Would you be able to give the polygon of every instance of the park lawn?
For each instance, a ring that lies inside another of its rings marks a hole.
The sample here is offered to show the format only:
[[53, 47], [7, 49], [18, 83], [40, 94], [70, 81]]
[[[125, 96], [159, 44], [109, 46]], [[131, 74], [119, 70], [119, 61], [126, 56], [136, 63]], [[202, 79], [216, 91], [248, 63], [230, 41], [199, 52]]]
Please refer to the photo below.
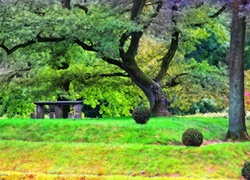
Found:
[[[228, 120], [224, 118], [179, 117], [155, 118], [151, 118], [149, 122], [145, 125], [137, 125], [133, 119], [128, 117], [129, 118], [120, 118], [106, 119], [108, 118], [96, 119], [71, 120], [61, 119], [63, 120], [38, 119], [8, 119], [0, 120], [0, 139], [5, 140], [17, 140], [39, 142], [75, 142], [98, 143], [107, 143], [111, 144], [118, 143], [124, 144], [125, 143], [154, 144], [169, 145], [180, 145], [183, 132], [188, 128], [198, 128], [203, 134], [205, 140], [212, 141], [223, 140], [227, 132], [228, 124]], [[250, 123], [247, 123], [249, 129]]]
[[[138, 125], [130, 118], [104, 119], [62, 120], [54, 120], [8, 119], [0, 120], [0, 158], [1, 162], [0, 169], [0, 176], [6, 179], [64, 179], [147, 179], [154, 177], [154, 179], [199, 179], [203, 178], [230, 179], [241, 179], [241, 169], [244, 163], [250, 160], [250, 142], [223, 142], [226, 132], [228, 124], [228, 119], [221, 118], [168, 117], [170, 118], [153, 118], [145, 125]], [[200, 129], [204, 136], [204, 144], [200, 147], [186, 147], [181, 144], [181, 136], [187, 127], [194, 127]], [[248, 120], [247, 124], [248, 132], [250, 129], [250, 123]]]

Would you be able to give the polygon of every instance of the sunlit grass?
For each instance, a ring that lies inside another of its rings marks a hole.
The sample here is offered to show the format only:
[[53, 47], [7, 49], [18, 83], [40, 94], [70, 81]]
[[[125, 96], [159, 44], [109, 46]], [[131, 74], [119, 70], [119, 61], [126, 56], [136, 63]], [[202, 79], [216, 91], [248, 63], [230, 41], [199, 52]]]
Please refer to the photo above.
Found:
[[[150, 178], [159, 179], [199, 179], [203, 178], [218, 179], [241, 179], [241, 169], [244, 163], [250, 160], [250, 142], [235, 143], [223, 142], [228, 127], [228, 120], [224, 118], [220, 118], [170, 117], [171, 118], [153, 118], [145, 125], [138, 125], [130, 118], [104, 119], [62, 120], [54, 120], [8, 119], [0, 120], [0, 174], [3, 174], [5, 179], [84, 179], [146, 179]], [[189, 127], [194, 127], [200, 129], [204, 136], [205, 143], [200, 147], [186, 147], [182, 145], [181, 140], [182, 133]], [[249, 121], [247, 121], [248, 130], [250, 130]]]
[[47, 142], [88, 142], [95, 143], [99, 142], [108, 143], [130, 143], [153, 144], [160, 144], [164, 145], [171, 144], [180, 144], [182, 134], [186, 129], [191, 127], [198, 128], [203, 134], [205, 140], [224, 140], [228, 126], [228, 120], [224, 118], [206, 118], [184, 117], [171, 117], [167, 118], [153, 118], [145, 125], [137, 125], [132, 118], [104, 119], [94, 119], [72, 120], [51, 120], [47, 119], [41, 120], [22, 119], [8, 120], [10, 119], [0, 120], [0, 139], [7, 140], [18, 140], [40, 142], [46, 141]]
[[250, 156], [249, 147], [250, 143], [228, 143], [208, 145], [197, 148], [180, 146], [165, 146], [153, 145], [131, 144], [117, 145], [98, 143], [93, 144], [89, 143], [53, 143], [39, 142], [39, 143], [19, 141], [0, 141], [0, 158], [2, 161], [0, 171], [5, 172], [13, 171], [27, 173], [39, 173], [57, 175], [65, 174], [74, 175], [92, 175], [105, 176], [112, 175], [135, 176], [156, 177], [154, 176], [175, 177], [206, 178], [239, 178], [241, 168], [245, 161], [249, 160]]

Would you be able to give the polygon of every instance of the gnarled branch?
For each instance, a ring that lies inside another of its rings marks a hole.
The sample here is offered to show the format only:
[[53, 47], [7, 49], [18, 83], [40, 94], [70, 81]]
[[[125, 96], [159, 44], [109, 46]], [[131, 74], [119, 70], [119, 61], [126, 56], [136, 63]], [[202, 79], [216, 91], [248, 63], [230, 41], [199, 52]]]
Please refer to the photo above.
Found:
[[[174, 32], [172, 34], [171, 43], [170, 47], [168, 51], [161, 60], [162, 63], [161, 66], [160, 70], [155, 79], [156, 82], [160, 83], [165, 76], [169, 67], [169, 65], [173, 58], [176, 52], [178, 47], [179, 37], [180, 32], [175, 28], [174, 27]], [[172, 9], [173, 13], [175, 11], [179, 11], [178, 7], [177, 5], [173, 5]], [[174, 25], [176, 25], [176, 21], [174, 18], [172, 21]]]
[[116, 76], [125, 77], [129, 77], [128, 74], [120, 73], [113, 73], [109, 74], [102, 74], [99, 76], [104, 77], [112, 77]]
[[66, 39], [65, 37], [41, 37], [40, 34], [42, 33], [40, 33], [35, 37], [37, 38], [28, 41], [24, 43], [19, 44], [11, 48], [8, 48], [4, 43], [4, 41], [1, 45], [0, 43], [0, 47], [8, 54], [6, 55], [9, 55], [13, 53], [17, 50], [21, 48], [24, 48], [28, 46], [36, 43], [37, 42], [60, 42]]
[[155, 82], [160, 82], [165, 76], [171, 61], [172, 61], [173, 58], [178, 47], [179, 35], [180, 33], [176, 31], [172, 35], [171, 43], [170, 47], [168, 51], [165, 55], [161, 60], [162, 61], [161, 68], [155, 79], [157, 81]]
[[75, 4], [74, 7], [76, 7], [85, 11], [86, 15], [87, 14], [89, 10], [86, 6], [79, 4]]
[[75, 39], [74, 42], [80, 46], [85, 50], [96, 52], [98, 51], [91, 45], [89, 45], [85, 43], [84, 42], [79, 40], [80, 39]]
[[[212, 19], [213, 19], [217, 17], [221, 14], [226, 10], [228, 4], [227, 3], [225, 4], [220, 8], [222, 9], [220, 9], [216, 12], [214, 14], [207, 16]], [[209, 22], [202, 22], [200, 23], [196, 23], [189, 25], [192, 27], [199, 27]]]
[[171, 77], [171, 78], [169, 82], [165, 82], [167, 83], [162, 87], [167, 87], [165, 86], [170, 87], [174, 87], [180, 84], [181, 83], [177, 82], [177, 78], [181, 76], [187, 75], [189, 73], [182, 73], [175, 76], [176, 77]]
[[209, 16], [211, 18], [216, 18], [217, 17], [225, 11], [227, 7], [227, 4], [224, 4], [221, 9], [220, 9], [215, 13], [214, 14]]

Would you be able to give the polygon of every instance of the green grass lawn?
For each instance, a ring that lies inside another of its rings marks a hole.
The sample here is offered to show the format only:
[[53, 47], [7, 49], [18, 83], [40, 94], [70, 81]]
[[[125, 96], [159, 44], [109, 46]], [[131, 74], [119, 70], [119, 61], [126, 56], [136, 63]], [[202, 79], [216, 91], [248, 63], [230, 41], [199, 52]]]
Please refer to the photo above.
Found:
[[[250, 161], [250, 142], [241, 142], [232, 143], [223, 141], [227, 131], [229, 121], [225, 118], [170, 117], [168, 118], [153, 118], [145, 125], [137, 125], [132, 118], [92, 119], [73, 120], [25, 119], [4, 119], [0, 120], [0, 178], [9, 179], [146, 179], [150, 178], [159, 179], [241, 179], [241, 169], [246, 161]], [[183, 132], [190, 127], [198, 128], [203, 134], [204, 138], [204, 144], [200, 147], [186, 147], [182, 145], [181, 138]], [[250, 121], [247, 121], [247, 126], [249, 132], [250, 130]]]

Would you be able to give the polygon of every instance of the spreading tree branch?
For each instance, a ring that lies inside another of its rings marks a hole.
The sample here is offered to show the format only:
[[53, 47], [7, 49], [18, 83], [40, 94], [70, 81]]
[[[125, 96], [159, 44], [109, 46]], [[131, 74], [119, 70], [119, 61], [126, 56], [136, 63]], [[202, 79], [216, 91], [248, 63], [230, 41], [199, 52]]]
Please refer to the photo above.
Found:
[[[155, 79], [158, 82], [160, 82], [165, 76], [168, 69], [169, 65], [173, 58], [176, 51], [177, 51], [178, 46], [178, 42], [179, 34], [181, 34], [177, 31], [175, 31], [172, 35], [171, 43], [170, 47], [168, 51], [162, 59], [161, 58], [162, 63], [161, 68]], [[213, 14], [214, 15], [208, 16], [211, 18], [215, 18], [219, 16], [225, 10], [227, 6], [227, 4], [225, 4], [220, 10]], [[173, 6], [172, 9], [174, 11], [178, 11], [178, 10], [177, 6]], [[196, 26], [202, 25], [202, 23], [200, 24], [194, 24], [192, 25]], [[173, 23], [176, 24], [175, 20], [173, 20]]]
[[175, 76], [176, 77], [171, 78], [169, 82], [165, 82], [167, 83], [163, 86], [166, 87], [166, 86], [169, 87], [174, 87], [180, 84], [180, 82], [177, 82], [177, 78], [181, 76], [187, 75], [189, 73], [182, 73]]
[[22, 76], [22, 73], [27, 71], [31, 70], [31, 67], [27, 67], [27, 68], [20, 69], [9, 71], [9, 72], [5, 74], [1, 74], [0, 77], [0, 83], [1, 81], [3, 82], [7, 82], [8, 85], [14, 77], [18, 76]]
[[179, 35], [180, 33], [177, 31], [172, 34], [171, 44], [170, 47], [168, 51], [161, 60], [162, 63], [161, 66], [160, 70], [155, 79], [157, 81], [155, 82], [160, 82], [165, 76], [171, 61], [172, 61], [173, 58], [176, 52], [178, 47]]
[[31, 40], [24, 43], [20, 44], [19, 44], [9, 49], [8, 47], [3, 44], [5, 43], [0, 44], [0, 46], [7, 54], [8, 55], [12, 54], [12, 53], [21, 48], [24, 48], [30, 45], [35, 43], [37, 41]]
[[74, 7], [76, 7], [85, 11], [86, 15], [87, 14], [89, 10], [86, 6], [79, 4], [75, 4]]
[[131, 35], [131, 33], [125, 32], [121, 37], [119, 41], [119, 52], [120, 56], [124, 61], [125, 59], [125, 52], [124, 47], [125, 43]]
[[[121, 36], [120, 40], [120, 44], [119, 48], [120, 56], [123, 60], [124, 62], [128, 63], [129, 59], [133, 59], [137, 53], [138, 48], [140, 39], [141, 38], [143, 33], [141, 32], [134, 32], [130, 33], [126, 32]], [[131, 12], [131, 20], [136, 20], [141, 14], [144, 7], [148, 5], [145, 0], [141, 1], [141, 2], [134, 0], [133, 2], [133, 6]], [[151, 15], [150, 21], [143, 26], [143, 28], [144, 30], [148, 28], [153, 21], [154, 18], [158, 15], [163, 3], [162, 0], [160, 0], [154, 4], [157, 4], [156, 12]], [[125, 53], [124, 49], [124, 45], [127, 40], [131, 35], [131, 40], [130, 45], [126, 53]]]
[[228, 4], [224, 4], [221, 9], [220, 9], [215, 13], [214, 14], [209, 16], [211, 18], [215, 18], [219, 16], [221, 14], [226, 10]]
[[[161, 60], [162, 63], [161, 66], [160, 70], [155, 79], [156, 82], [160, 82], [165, 76], [169, 66], [176, 52], [178, 47], [179, 37], [180, 32], [175, 28], [174, 27], [174, 32], [172, 34], [171, 43], [170, 47], [168, 51]], [[179, 11], [178, 6], [173, 4], [172, 11]], [[173, 19], [172, 21], [174, 25], [176, 25], [176, 21]]]
[[94, 47], [93, 45], [89, 45], [85, 43], [84, 42], [79, 40], [80, 39], [75, 39], [74, 42], [75, 43], [79, 45], [81, 47], [83, 47], [81, 48], [88, 51], [97, 52], [98, 52]]
[[[208, 16], [209, 18], [213, 19], [217, 17], [221, 14], [226, 10], [228, 4], [227, 3], [223, 5], [218, 11], [213, 14]], [[209, 22], [202, 22], [200, 23], [196, 23], [189, 25], [192, 27], [199, 27]]]
[[105, 56], [101, 58], [103, 59], [103, 60], [108, 63], [111, 64], [115, 65], [126, 71], [126, 66], [123, 62], [112, 58], [106, 57]]
[[149, 19], [151, 20], [146, 24], [143, 26], [143, 28], [144, 30], [148, 28], [153, 21], [156, 16], [157, 18], [158, 13], [159, 14], [161, 7], [162, 9], [163, 4], [162, 0], [158, 0], [160, 1], [156, 2], [157, 5], [155, 13], [153, 13]]
[[146, 3], [146, 0], [133, 0], [133, 6], [131, 12], [131, 20], [135, 20], [137, 19], [139, 15], [141, 15], [143, 9]]
[[137, 54], [140, 40], [141, 36], [142, 38], [143, 32], [133, 32], [131, 35], [131, 41], [128, 49], [126, 53], [125, 54], [125, 59], [122, 59], [127, 63], [129, 63], [130, 60], [134, 60], [134, 59]]
[[0, 43], [0, 47], [8, 54], [6, 55], [9, 55], [13, 53], [17, 50], [21, 48], [24, 48], [28, 46], [36, 43], [37, 42], [60, 42], [65, 40], [67, 38], [63, 37], [41, 37], [40, 34], [42, 33], [39, 33], [36, 37], [35, 39], [27, 41], [27, 42], [19, 44], [11, 48], [8, 48], [5, 44], [4, 46], [4, 41], [1, 45]]
[[[0, 47], [9, 55], [13, 53], [17, 50], [21, 48], [24, 48], [30, 45], [34, 44], [38, 42], [61, 42], [67, 39], [65, 38], [67, 37], [43, 37], [39, 35], [42, 33], [39, 33], [36, 37], [35, 39], [27, 41], [27, 42], [19, 44], [11, 48], [8, 48], [4, 43], [4, 41], [1, 45], [0, 43]], [[96, 52], [98, 51], [91, 45], [89, 45], [78, 39], [75, 39], [73, 42], [77, 44], [85, 50]]]
[[[122, 36], [120, 40], [120, 45], [119, 49], [121, 57], [124, 63], [129, 64], [133, 61], [137, 53], [139, 45], [140, 38], [142, 37], [143, 33], [141, 32], [133, 32], [128, 34], [126, 31]], [[136, 21], [139, 16], [140, 16], [145, 5], [146, 4], [146, 0], [137, 1], [139, 0], [133, 0], [133, 4], [131, 12], [131, 17], [129, 18], [133, 21]], [[131, 39], [129, 47], [126, 53], [124, 50], [124, 45], [126, 41], [131, 35]]]
[[99, 76], [104, 77], [112, 77], [116, 76], [125, 77], [129, 77], [128, 74], [120, 73], [113, 73], [109, 74], [102, 74]]

